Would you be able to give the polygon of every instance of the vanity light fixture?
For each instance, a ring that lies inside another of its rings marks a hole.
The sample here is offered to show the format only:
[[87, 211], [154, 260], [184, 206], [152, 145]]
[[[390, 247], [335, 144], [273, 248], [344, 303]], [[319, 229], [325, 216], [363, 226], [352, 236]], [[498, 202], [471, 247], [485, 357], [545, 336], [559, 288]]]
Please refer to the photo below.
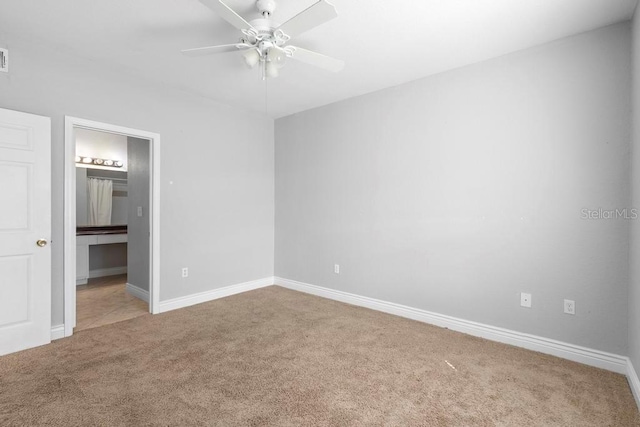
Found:
[[110, 167], [119, 168], [123, 167], [124, 163], [122, 161], [116, 160], [103, 159], [87, 157], [77, 156], [75, 158], [76, 163], [87, 164], [92, 164], [98, 166], [106, 166]]

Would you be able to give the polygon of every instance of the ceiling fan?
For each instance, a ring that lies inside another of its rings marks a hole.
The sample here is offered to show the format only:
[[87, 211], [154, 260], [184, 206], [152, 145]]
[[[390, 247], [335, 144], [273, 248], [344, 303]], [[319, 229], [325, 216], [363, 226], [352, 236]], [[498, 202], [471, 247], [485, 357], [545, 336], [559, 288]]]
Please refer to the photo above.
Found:
[[322, 24], [338, 16], [334, 6], [325, 0], [320, 0], [281, 25], [271, 18], [276, 6], [275, 0], [256, 0], [256, 6], [262, 17], [248, 22], [228, 6], [221, 0], [199, 0], [205, 5], [243, 33], [239, 43], [182, 50], [185, 55], [196, 56], [237, 51], [244, 51], [243, 56], [247, 65], [252, 68], [260, 66], [262, 73], [262, 78], [277, 77], [285, 62], [289, 58], [333, 72], [340, 72], [344, 67], [344, 62], [315, 52], [287, 44], [291, 38]]

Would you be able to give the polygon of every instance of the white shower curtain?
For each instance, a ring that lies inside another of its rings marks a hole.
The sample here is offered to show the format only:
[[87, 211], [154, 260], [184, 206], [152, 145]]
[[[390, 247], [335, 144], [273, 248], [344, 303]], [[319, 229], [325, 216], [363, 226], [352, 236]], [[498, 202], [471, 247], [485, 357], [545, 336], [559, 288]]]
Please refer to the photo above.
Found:
[[112, 201], [112, 181], [94, 178], [89, 178], [87, 181], [88, 190], [89, 216], [89, 225], [99, 226], [104, 225], [111, 225]]

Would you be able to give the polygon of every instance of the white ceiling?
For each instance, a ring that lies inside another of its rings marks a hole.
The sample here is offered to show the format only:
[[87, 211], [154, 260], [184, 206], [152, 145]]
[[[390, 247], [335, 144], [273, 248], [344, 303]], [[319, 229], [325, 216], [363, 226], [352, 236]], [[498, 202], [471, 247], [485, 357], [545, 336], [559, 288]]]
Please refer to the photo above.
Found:
[[[294, 40], [292, 44], [312, 49], [346, 61], [346, 69], [338, 74], [329, 73], [291, 60], [277, 78], [268, 81], [268, 113], [274, 117], [279, 117], [406, 82], [631, 18], [638, 0], [333, 0], [339, 15], [337, 19], [314, 29]], [[265, 112], [265, 86], [256, 70], [247, 69], [238, 53], [192, 58], [181, 55], [181, 49], [237, 42], [240, 33], [196, 0], [0, 0], [0, 31], [41, 43], [64, 47], [79, 55], [130, 74], [175, 87], [232, 105]], [[280, 0], [274, 18], [283, 22], [316, 1], [315, 0]], [[253, 0], [228, 0], [228, 4], [248, 20], [257, 17]]]

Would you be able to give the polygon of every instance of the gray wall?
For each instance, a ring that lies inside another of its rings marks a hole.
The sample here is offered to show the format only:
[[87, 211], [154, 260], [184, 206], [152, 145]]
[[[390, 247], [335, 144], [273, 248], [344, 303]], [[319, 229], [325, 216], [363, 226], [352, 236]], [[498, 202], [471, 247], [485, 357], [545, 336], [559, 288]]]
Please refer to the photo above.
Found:
[[[150, 202], [149, 194], [150, 190], [150, 141], [130, 137], [127, 144], [128, 154], [128, 243], [128, 283], [149, 292], [149, 281], [150, 253], [149, 246], [150, 218], [149, 214]], [[142, 217], [138, 217], [137, 212], [138, 207], [142, 208]]]
[[128, 212], [128, 197], [121, 194], [128, 194], [123, 191], [114, 190], [114, 194], [112, 198], [112, 206], [111, 225], [127, 225], [128, 219], [127, 220]]
[[[629, 258], [630, 272], [628, 306], [629, 310], [628, 329], [629, 356], [637, 373], [640, 371], [640, 224], [637, 220], [631, 223], [630, 254]], [[633, 101], [632, 117], [633, 123], [631, 169], [632, 206], [640, 209], [640, 14], [636, 11], [633, 23]]]
[[76, 168], [76, 224], [80, 226], [88, 224], [88, 202], [87, 179], [87, 168]]
[[[162, 138], [161, 185], [161, 301], [273, 275], [274, 222], [273, 161], [273, 121], [263, 116], [249, 113], [176, 90], [131, 77], [125, 69], [103, 67], [89, 60], [80, 59], [64, 50], [41, 46], [19, 38], [11, 38], [0, 31], [0, 44], [11, 51], [11, 70], [9, 74], [0, 73], [0, 107], [52, 117], [52, 325], [62, 324], [63, 318], [63, 234], [64, 116], [68, 115], [160, 133]], [[190, 277], [182, 280], [180, 270], [184, 266], [190, 267]]]
[[[628, 158], [630, 131], [630, 27], [628, 23], [616, 25], [285, 118], [276, 121], [276, 275], [296, 280], [620, 354], [627, 354], [628, 223], [623, 220], [582, 220], [582, 208], [620, 209], [629, 206]], [[571, 316], [563, 314], [563, 298], [575, 299], [578, 314]], [[532, 292], [533, 309], [519, 307], [519, 292]], [[341, 275], [333, 274], [334, 263], [341, 264]]]

